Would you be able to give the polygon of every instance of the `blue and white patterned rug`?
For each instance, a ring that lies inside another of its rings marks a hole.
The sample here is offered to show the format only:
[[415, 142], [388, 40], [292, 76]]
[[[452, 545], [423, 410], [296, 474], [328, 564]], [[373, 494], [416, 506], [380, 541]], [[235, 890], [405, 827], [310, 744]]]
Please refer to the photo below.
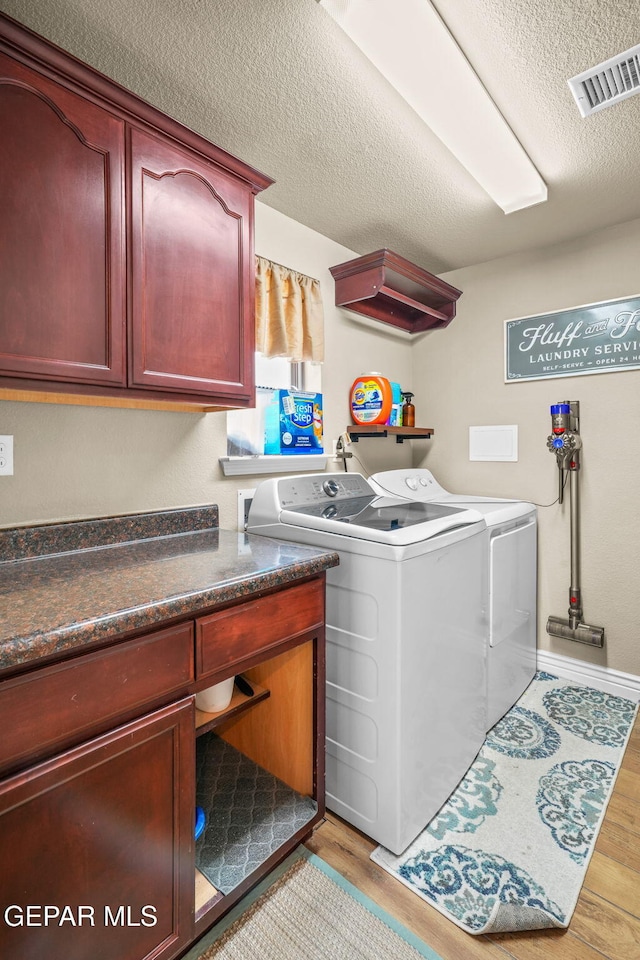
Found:
[[490, 730], [481, 751], [458, 788], [415, 841], [399, 857], [379, 846], [370, 858], [470, 934], [566, 927], [571, 919], [637, 711], [635, 702], [539, 672], [514, 707]]

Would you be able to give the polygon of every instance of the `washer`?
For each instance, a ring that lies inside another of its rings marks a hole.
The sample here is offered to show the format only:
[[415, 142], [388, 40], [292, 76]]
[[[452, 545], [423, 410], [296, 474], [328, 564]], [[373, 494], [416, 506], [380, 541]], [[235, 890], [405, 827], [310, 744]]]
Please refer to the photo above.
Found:
[[482, 609], [483, 585], [481, 573], [486, 552], [486, 525], [481, 513], [468, 508], [379, 496], [360, 474], [323, 474], [267, 479], [257, 487], [249, 513], [247, 532], [323, 547], [339, 553], [340, 565], [327, 571], [326, 623], [327, 629], [326, 804], [333, 811], [394, 853], [402, 852], [422, 830], [459, 783], [479, 751], [486, 733], [486, 643]]
[[485, 517], [489, 533], [486, 561], [488, 569], [487, 585], [488, 591], [485, 600], [488, 640], [487, 687], [487, 729], [491, 728], [516, 702], [533, 678], [536, 668], [537, 620], [537, 508], [529, 502], [453, 494], [443, 489], [428, 469], [402, 469], [377, 473], [370, 478], [371, 485], [381, 493], [407, 497], [420, 501], [472, 507]]

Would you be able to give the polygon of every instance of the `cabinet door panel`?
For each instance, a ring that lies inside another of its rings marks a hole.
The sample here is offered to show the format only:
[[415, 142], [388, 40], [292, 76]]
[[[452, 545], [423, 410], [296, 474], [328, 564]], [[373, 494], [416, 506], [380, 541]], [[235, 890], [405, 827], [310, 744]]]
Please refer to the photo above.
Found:
[[133, 128], [131, 138], [132, 262], [132, 386], [251, 400], [253, 393], [254, 303], [252, 243], [253, 197], [250, 188], [188, 151], [164, 142]]
[[0, 788], [0, 897], [4, 916], [0, 928], [0, 956], [33, 960], [47, 957], [74, 960], [139, 960], [172, 955], [191, 940], [193, 925], [194, 846], [193, 839], [194, 782], [193, 703], [190, 699], [154, 713], [5, 781]]
[[3, 268], [0, 289], [0, 372], [14, 376], [84, 383], [125, 383], [124, 325], [125, 321], [123, 195], [124, 122], [16, 61], [0, 54], [0, 262]]

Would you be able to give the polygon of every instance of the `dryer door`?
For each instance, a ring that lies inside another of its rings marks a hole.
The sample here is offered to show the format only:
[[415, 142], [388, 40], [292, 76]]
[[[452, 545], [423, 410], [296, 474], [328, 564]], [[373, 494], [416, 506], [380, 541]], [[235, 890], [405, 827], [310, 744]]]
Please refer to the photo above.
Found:
[[536, 619], [536, 520], [532, 518], [524, 524], [498, 532], [491, 537], [489, 551], [489, 632], [490, 646], [494, 647], [508, 640], [512, 646], [523, 650], [533, 644], [535, 650]]

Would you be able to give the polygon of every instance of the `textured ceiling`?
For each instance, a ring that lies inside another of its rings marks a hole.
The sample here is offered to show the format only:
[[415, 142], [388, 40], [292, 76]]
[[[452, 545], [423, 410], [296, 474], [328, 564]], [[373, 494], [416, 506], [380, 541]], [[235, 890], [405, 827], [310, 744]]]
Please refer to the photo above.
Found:
[[583, 121], [565, 80], [640, 41], [640, 2], [629, 0], [435, 0], [436, 7], [549, 187], [547, 203], [505, 216], [313, 0], [0, 0], [0, 9], [50, 39], [276, 180], [260, 200], [360, 254], [387, 247], [436, 273], [579, 236], [600, 228], [640, 216], [640, 96], [632, 97]]

